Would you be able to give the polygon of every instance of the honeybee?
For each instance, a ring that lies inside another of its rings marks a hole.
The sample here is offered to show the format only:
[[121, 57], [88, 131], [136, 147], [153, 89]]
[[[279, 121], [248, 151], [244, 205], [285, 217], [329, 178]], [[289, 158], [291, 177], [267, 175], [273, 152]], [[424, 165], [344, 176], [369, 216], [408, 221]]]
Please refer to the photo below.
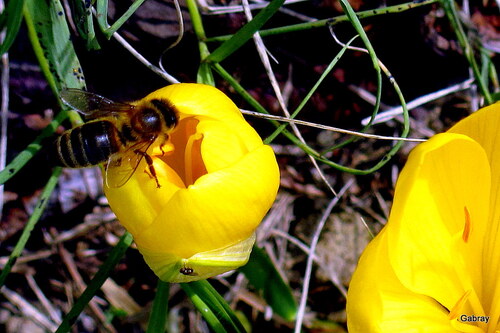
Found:
[[151, 156], [147, 152], [148, 148], [158, 139], [160, 143], [160, 149], [168, 140], [169, 134], [178, 123], [178, 114], [172, 104], [167, 99], [143, 99], [130, 103], [118, 103], [96, 94], [77, 89], [68, 89], [61, 92], [62, 101], [68, 106], [85, 115], [91, 121], [66, 131], [55, 140], [51, 148], [52, 159], [56, 165], [72, 168], [82, 168], [101, 164], [105, 165], [105, 182], [108, 187], [121, 187], [130, 179], [141, 161], [144, 158], [148, 166], [149, 174], [155, 179], [157, 187], [160, 187]]

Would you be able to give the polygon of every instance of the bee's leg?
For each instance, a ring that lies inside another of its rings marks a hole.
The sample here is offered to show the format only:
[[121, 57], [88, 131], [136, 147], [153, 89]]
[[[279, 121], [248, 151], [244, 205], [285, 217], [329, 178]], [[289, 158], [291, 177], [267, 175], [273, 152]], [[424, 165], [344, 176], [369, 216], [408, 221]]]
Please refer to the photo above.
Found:
[[157, 185], [157, 189], [161, 187], [158, 180], [151, 156], [145, 152], [138, 150], [134, 150], [135, 153], [141, 155], [145, 158], [145, 160], [148, 165], [149, 172], [151, 176], [155, 179]]
[[167, 142], [169, 137], [170, 136], [166, 135], [163, 138], [163, 140], [161, 144], [160, 143], [159, 147], [162, 153], [162, 157], [165, 153], [165, 150], [164, 152], [163, 147]]

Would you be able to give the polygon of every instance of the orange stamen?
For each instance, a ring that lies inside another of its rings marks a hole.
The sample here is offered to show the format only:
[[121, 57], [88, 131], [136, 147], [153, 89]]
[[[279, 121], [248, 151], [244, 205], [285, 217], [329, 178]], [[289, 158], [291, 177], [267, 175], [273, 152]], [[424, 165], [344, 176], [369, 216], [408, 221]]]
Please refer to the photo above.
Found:
[[467, 243], [468, 241], [469, 236], [471, 232], [471, 224], [470, 215], [468, 210], [467, 207], [464, 206], [465, 219], [465, 223], [463, 232], [462, 237], [463, 241]]

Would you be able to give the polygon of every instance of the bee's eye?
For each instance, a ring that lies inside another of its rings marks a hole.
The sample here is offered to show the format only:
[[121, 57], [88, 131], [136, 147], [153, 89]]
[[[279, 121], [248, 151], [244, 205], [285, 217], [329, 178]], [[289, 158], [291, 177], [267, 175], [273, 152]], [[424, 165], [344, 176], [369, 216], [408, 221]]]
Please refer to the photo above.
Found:
[[145, 109], [140, 116], [139, 120], [140, 126], [142, 131], [159, 131], [161, 128], [161, 123], [159, 118], [157, 112], [151, 109]]

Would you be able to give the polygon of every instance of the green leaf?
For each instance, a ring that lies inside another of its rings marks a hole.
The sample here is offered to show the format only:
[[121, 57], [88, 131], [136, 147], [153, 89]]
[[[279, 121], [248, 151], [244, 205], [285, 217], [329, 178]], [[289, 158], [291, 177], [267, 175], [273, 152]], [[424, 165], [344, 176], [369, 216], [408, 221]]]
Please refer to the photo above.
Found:
[[290, 288], [284, 281], [272, 262], [264, 251], [256, 246], [254, 246], [248, 263], [239, 269], [248, 279], [251, 285], [255, 287], [262, 295], [263, 297], [276, 314], [289, 321], [293, 321], [297, 313], [297, 304], [291, 292]]
[[227, 332], [242, 333], [246, 332], [244, 327], [241, 323], [236, 315], [223, 298], [211, 285], [208, 281], [203, 280], [181, 284], [181, 286], [188, 295], [195, 306], [205, 319], [212, 330], [218, 333], [223, 333]]
[[206, 62], [212, 62], [219, 63], [238, 49], [250, 39], [252, 38], [253, 34], [259, 30], [278, 10], [283, 4], [285, 0], [273, 0], [263, 9], [249, 22], [245, 25], [228, 40], [221, 45], [204, 60]]
[[24, 0], [12, 0], [8, 2], [6, 7], [0, 16], [0, 26], [2, 30], [6, 26], [6, 33], [5, 38], [3, 42], [0, 46], [0, 55], [8, 51], [15, 39], [19, 30], [22, 19], [22, 15], [24, 3]]
[[72, 43], [63, 8], [59, 0], [44, 1], [34, 0], [25, 0], [24, 14], [26, 23], [28, 28], [29, 36], [42, 70], [48, 81], [55, 95], [58, 96], [61, 88], [84, 88], [85, 84], [83, 73]]

